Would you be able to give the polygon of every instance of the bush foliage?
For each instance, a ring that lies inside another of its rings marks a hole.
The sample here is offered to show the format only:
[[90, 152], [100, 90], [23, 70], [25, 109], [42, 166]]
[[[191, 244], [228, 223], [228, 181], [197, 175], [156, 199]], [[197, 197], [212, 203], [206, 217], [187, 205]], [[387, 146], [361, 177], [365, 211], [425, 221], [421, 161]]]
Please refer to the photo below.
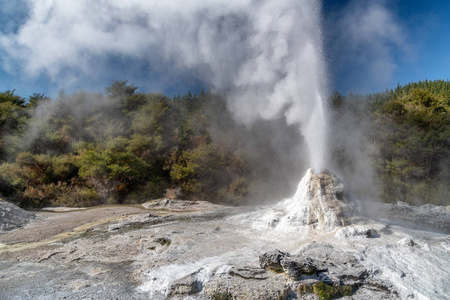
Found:
[[[334, 122], [342, 124], [347, 124], [338, 119], [349, 116], [344, 112], [351, 111], [353, 116], [358, 116], [351, 125], [360, 129], [364, 138], [358, 140], [371, 161], [372, 166], [376, 171], [376, 175], [381, 184], [383, 200], [391, 202], [404, 201], [413, 204], [419, 204], [430, 203], [444, 205], [449, 205], [450, 193], [450, 125], [450, 82], [438, 80], [420, 82], [397, 87], [396, 89], [382, 93], [364, 96], [351, 94], [345, 97], [337, 93], [333, 94], [330, 100], [331, 105], [334, 109]], [[355, 163], [351, 156], [352, 151], [335, 148], [334, 158], [337, 164], [350, 166]], [[342, 125], [334, 130], [343, 130]]]
[[108, 203], [137, 203], [164, 196], [167, 190], [182, 189], [182, 197], [189, 199], [200, 199], [225, 202], [233, 204], [241, 203], [247, 192], [243, 179], [248, 175], [246, 163], [234, 148], [224, 149], [221, 144], [212, 140], [209, 128], [214, 117], [206, 113], [212, 102], [224, 102], [222, 98], [202, 90], [199, 95], [189, 93], [172, 99], [160, 94], [139, 94], [136, 87], [124, 81], [116, 81], [106, 88], [106, 95], [83, 92], [67, 95], [62, 92], [56, 99], [34, 94], [28, 102], [9, 91], [0, 94], [0, 157], [2, 161], [0, 168], [0, 191], [2, 195], [25, 206], [38, 207], [51, 205], [80, 206]]
[[[237, 205], [246, 204], [251, 195], [259, 201], [264, 198], [281, 199], [292, 194], [302, 174], [304, 146], [296, 128], [287, 126], [282, 118], [270, 121], [259, 120], [253, 127], [245, 127], [236, 123], [228, 110], [223, 97], [202, 90], [198, 95], [190, 92], [170, 98], [161, 94], [140, 94], [135, 86], [124, 81], [116, 81], [106, 88], [105, 94], [78, 92], [69, 96], [62, 91], [55, 100], [36, 93], [27, 100], [10, 91], [0, 92], [0, 193], [2, 197], [25, 206], [38, 207], [53, 205], [82, 206], [106, 203], [137, 203], [174, 194], [182, 198], [214, 201]], [[345, 97], [336, 92], [330, 96], [333, 130], [344, 131], [349, 118], [358, 129], [364, 138], [357, 141], [360, 149], [368, 157], [378, 179], [381, 183], [382, 197], [390, 202], [400, 200], [415, 204], [427, 203], [448, 204], [450, 175], [450, 82], [438, 80], [414, 83], [382, 93], [364, 96], [351, 94]], [[343, 171], [344, 179], [357, 169], [353, 153], [341, 145], [330, 143], [334, 166]]]

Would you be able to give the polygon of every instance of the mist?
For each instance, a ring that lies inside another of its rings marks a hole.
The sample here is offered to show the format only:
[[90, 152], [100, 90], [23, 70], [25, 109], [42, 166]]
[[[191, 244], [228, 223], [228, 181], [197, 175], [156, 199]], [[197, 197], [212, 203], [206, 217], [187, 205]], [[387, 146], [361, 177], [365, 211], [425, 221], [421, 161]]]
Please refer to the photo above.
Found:
[[[74, 91], [82, 89], [100, 91], [115, 79], [130, 79], [124, 76], [131, 74], [140, 90], [169, 93], [185, 88], [182, 93], [202, 87], [224, 97], [233, 120], [216, 118], [218, 124], [212, 124], [211, 132], [215, 141], [228, 145], [234, 140], [246, 140], [240, 146], [247, 157], [255, 156], [254, 168], [268, 176], [268, 181], [253, 189], [263, 195], [278, 186], [291, 194], [306, 169], [312, 167], [316, 173], [327, 168], [339, 174], [360, 197], [379, 199], [379, 184], [373, 162], [378, 150], [368, 137], [372, 125], [345, 105], [338, 118], [329, 111], [326, 101], [332, 89], [364, 93], [382, 90], [389, 86], [399, 69], [398, 55], [404, 60], [415, 60], [415, 51], [405, 27], [387, 1], [374, 1], [369, 4], [356, 0], [348, 1], [334, 10], [323, 12], [322, 6], [327, 7], [331, 1], [229, 1], [225, 3], [218, 1], [126, 1], [91, 2], [85, 0], [69, 3], [37, 0], [24, 2], [21, 22], [0, 33], [0, 44], [5, 55], [2, 59], [5, 66], [21, 70], [26, 76], [35, 78], [46, 77], [59, 89]], [[73, 112], [81, 119], [93, 107], [109, 107], [109, 103], [99, 96], [90, 96], [80, 108]], [[37, 109], [35, 118], [44, 124], [53, 104], [48, 103]], [[39, 125], [30, 127], [23, 143], [25, 150], [39, 134]]]
[[47, 76], [61, 88], [72, 88], [81, 84], [81, 78], [100, 78], [110, 71], [109, 57], [118, 57], [126, 62], [139, 62], [150, 67], [157, 75], [160, 88], [166, 84], [160, 82], [181, 78], [192, 78], [207, 88], [226, 95], [228, 106], [237, 121], [250, 127], [259, 119], [272, 120], [283, 114], [287, 126], [296, 126], [306, 142], [310, 166], [319, 171], [325, 166], [326, 148], [326, 119], [322, 100], [327, 91], [327, 79], [322, 55], [321, 26], [321, 5], [317, 0], [293, 1], [229, 1], [225, 3], [217, 1], [173, 1], [169, 2], [153, 1], [112, 1], [104, 2], [78, 1], [74, 3], [54, 1], [28, 1], [29, 17], [17, 32], [1, 34], [0, 44], [7, 54], [6, 63], [18, 64], [28, 76]]
[[367, 113], [369, 102], [368, 96], [355, 95], [351, 94], [346, 97], [334, 94], [332, 97], [340, 98], [333, 108], [330, 117], [330, 150], [331, 162], [329, 167], [333, 172], [337, 174], [347, 183], [349, 191], [360, 200], [366, 200], [379, 201], [382, 199], [381, 194], [381, 184], [377, 176], [375, 159], [379, 154], [379, 150], [374, 140], [373, 132], [375, 124], [370, 114]]
[[[376, 157], [380, 157], [380, 150], [374, 140], [374, 132], [377, 126], [368, 112], [371, 94], [375, 94], [385, 91], [398, 83], [394, 81], [401, 69], [401, 62], [408, 62], [412, 65], [417, 58], [416, 50], [413, 45], [404, 21], [399, 18], [394, 4], [384, 0], [371, 1], [351, 0], [333, 6], [333, 1], [326, 1], [324, 6], [328, 6], [327, 18], [324, 22], [327, 58], [329, 74], [334, 89], [339, 92], [345, 101], [337, 107], [332, 107], [329, 116], [330, 127], [329, 134], [329, 149], [330, 157], [328, 167], [345, 180], [349, 187], [349, 190], [362, 200], [369, 200], [380, 201], [383, 197], [382, 185], [378, 177]], [[337, 95], [332, 93], [330, 98]]]

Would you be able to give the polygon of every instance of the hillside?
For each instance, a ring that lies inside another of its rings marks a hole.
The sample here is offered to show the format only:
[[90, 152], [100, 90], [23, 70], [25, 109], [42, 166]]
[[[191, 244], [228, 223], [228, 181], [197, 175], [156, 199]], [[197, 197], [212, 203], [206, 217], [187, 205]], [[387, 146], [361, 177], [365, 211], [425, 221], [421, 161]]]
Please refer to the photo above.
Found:
[[358, 95], [350, 94], [345, 97], [335, 92], [329, 100], [333, 109], [334, 134], [342, 138], [345, 142], [334, 144], [333, 159], [336, 168], [343, 171], [345, 179], [352, 180], [364, 173], [361, 169], [369, 168], [374, 170], [373, 178], [369, 186], [379, 188], [381, 192], [379, 195], [382, 200], [392, 202], [403, 201], [415, 204], [432, 203], [448, 206], [450, 197], [450, 159], [450, 82], [441, 80], [412, 83], [382, 93], [367, 95]]

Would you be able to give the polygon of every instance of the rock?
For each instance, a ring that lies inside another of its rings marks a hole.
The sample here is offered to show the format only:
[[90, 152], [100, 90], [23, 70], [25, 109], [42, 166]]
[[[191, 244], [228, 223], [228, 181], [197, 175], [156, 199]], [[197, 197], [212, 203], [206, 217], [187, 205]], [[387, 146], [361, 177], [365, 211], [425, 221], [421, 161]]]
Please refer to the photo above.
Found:
[[199, 282], [196, 278], [196, 273], [189, 275], [180, 279], [174, 281], [170, 286], [168, 295], [171, 296], [176, 296], [189, 295], [194, 294], [200, 292], [201, 288], [201, 282]]
[[36, 219], [36, 215], [30, 212], [26, 211], [11, 203], [4, 201], [0, 199], [0, 232], [8, 231], [20, 228], [29, 223], [31, 220]]
[[119, 223], [109, 225], [107, 230], [110, 232], [116, 231], [119, 230], [124, 227], [125, 224], [121, 222]]
[[416, 242], [415, 242], [410, 238], [405, 237], [405, 238], [402, 239], [398, 241], [398, 245], [402, 246], [406, 246], [411, 247], [417, 245]]
[[255, 279], [260, 280], [267, 279], [268, 277], [266, 270], [262, 268], [246, 267], [240, 268], [232, 267], [229, 272], [229, 274], [234, 276], [238, 276], [245, 279]]
[[282, 268], [281, 262], [288, 254], [285, 253], [278, 250], [275, 250], [274, 252], [262, 254], [259, 258], [259, 260], [261, 268], [270, 270], [276, 273], [283, 273], [284, 271], [283, 266]]
[[[392, 285], [380, 280], [375, 280], [370, 277], [370, 272], [363, 267], [351, 253], [339, 251], [329, 244], [322, 242], [313, 242], [301, 249], [298, 255], [293, 255], [277, 250], [260, 256], [261, 267], [272, 270], [277, 270], [278, 275], [268, 272], [274, 276], [280, 276], [282, 272], [288, 278], [293, 281], [286, 281], [290, 287], [290, 293], [298, 294], [292, 298], [307, 299], [333, 299], [348, 296], [352, 296], [355, 292], [354, 299], [395, 299], [399, 296]], [[269, 276], [265, 286], [271, 286], [274, 278]], [[232, 294], [234, 290], [229, 290]]]
[[296, 281], [301, 280], [303, 275], [309, 276], [317, 274], [317, 268], [313, 263], [312, 259], [308, 258], [303, 258], [299, 260], [290, 259], [289, 257], [281, 260], [281, 265], [285, 274], [291, 279]]
[[358, 238], [362, 239], [367, 238], [376, 238], [380, 237], [379, 233], [375, 230], [371, 228], [366, 226], [361, 225], [359, 226], [345, 227], [341, 229], [339, 229], [335, 235], [336, 237], [343, 238]]
[[[368, 220], [359, 224], [382, 234], [378, 240], [339, 240], [331, 234], [300, 237], [298, 227], [284, 232], [270, 229], [256, 230], [248, 225], [255, 219], [273, 206], [256, 211], [242, 213], [243, 208], [237, 208], [242, 215], [215, 212], [173, 213], [147, 211], [161, 216], [145, 214], [120, 216], [123, 226], [112, 232], [106, 232], [107, 223], [102, 223], [87, 234], [74, 235], [60, 243], [11, 252], [3, 249], [13, 249], [16, 245], [0, 245], [0, 283], [3, 299], [33, 299], [47, 296], [53, 299], [88, 299], [92, 297], [100, 299], [209, 299], [318, 299], [313, 288], [321, 283], [317, 291], [324, 290], [334, 287], [351, 286], [354, 294], [342, 299], [406, 299], [410, 297], [433, 299], [446, 298], [449, 237], [427, 231], [416, 231], [410, 228], [399, 230], [396, 225], [384, 230], [384, 225]], [[399, 239], [410, 236], [416, 239], [420, 246], [408, 248], [400, 246], [412, 244], [407, 240], [395, 244]], [[272, 248], [275, 243], [280, 251], [256, 253], [265, 247]], [[60, 218], [74, 213], [41, 214]], [[30, 226], [15, 233], [19, 236], [35, 226]], [[79, 282], [80, 289], [74, 290], [68, 284]], [[269, 266], [283, 271], [278, 273], [262, 268]], [[262, 254], [259, 267], [255, 253]], [[285, 208], [277, 207], [277, 211], [286, 214]], [[85, 225], [77, 222], [73, 219], [74, 226]], [[91, 283], [84, 287], [81, 282]], [[169, 239], [173, 242], [167, 247]]]
[[276, 273], [284, 273], [290, 279], [294, 281], [311, 278], [318, 279], [328, 284], [339, 284], [356, 285], [366, 278], [368, 273], [358, 262], [355, 257], [350, 254], [340, 253], [331, 246], [327, 244], [317, 243], [313, 243], [299, 255], [292, 257], [289, 253], [285, 253], [278, 250], [264, 254], [259, 257], [261, 267], [272, 271]]
[[215, 277], [205, 284], [203, 291], [204, 296], [208, 299], [222, 299], [245, 300], [262, 300], [287, 299], [290, 295], [294, 295], [293, 286], [285, 282], [285, 276], [281, 274], [277, 274], [268, 272], [268, 279], [243, 279], [242, 277], [229, 274], [227, 276]]
[[142, 204], [143, 207], [147, 209], [157, 209], [175, 211], [210, 211], [220, 209], [224, 207], [220, 205], [215, 204], [205, 201], [197, 201], [166, 199], [158, 199], [160, 200], [155, 200], [147, 202]]
[[275, 250], [275, 251], [263, 254], [259, 258], [260, 264], [263, 269], [267, 269], [276, 273], [284, 273], [291, 279], [295, 281], [302, 279], [302, 275], [313, 275], [317, 272], [317, 268], [313, 262], [310, 258], [296, 257], [291, 257], [290, 254]]
[[314, 285], [320, 282], [319, 280], [315, 279], [307, 279], [300, 282], [297, 289], [299, 295], [310, 294], [314, 293]]

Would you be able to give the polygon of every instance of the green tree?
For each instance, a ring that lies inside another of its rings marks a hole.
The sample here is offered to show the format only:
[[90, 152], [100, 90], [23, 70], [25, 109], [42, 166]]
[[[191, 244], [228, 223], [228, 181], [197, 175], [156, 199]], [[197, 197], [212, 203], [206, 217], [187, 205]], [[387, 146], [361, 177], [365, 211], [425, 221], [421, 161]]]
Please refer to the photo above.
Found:
[[431, 189], [432, 185], [450, 179], [442, 177], [442, 160], [450, 154], [450, 108], [442, 96], [434, 94], [427, 90], [408, 86], [406, 94], [399, 98], [386, 102], [377, 116], [379, 127], [377, 138], [384, 161], [379, 170], [385, 189], [385, 197], [393, 198], [414, 203], [419, 203], [434, 194]]
[[11, 103], [18, 106], [25, 107], [25, 99], [17, 95], [15, 95], [15, 90], [7, 90], [7, 91], [0, 93], [0, 103], [10, 102]]
[[80, 154], [78, 162], [79, 166], [79, 176], [98, 192], [99, 196], [105, 200], [112, 202], [121, 202], [131, 187], [135, 186], [145, 181], [149, 165], [133, 153], [127, 150], [128, 141], [124, 138], [115, 138], [108, 143], [104, 149], [87, 144], [83, 148], [78, 150]]
[[106, 94], [111, 97], [122, 97], [129, 96], [133, 95], [136, 91], [137, 87], [132, 84], [128, 84], [127, 80], [117, 80], [113, 82], [107, 87], [105, 89]]

